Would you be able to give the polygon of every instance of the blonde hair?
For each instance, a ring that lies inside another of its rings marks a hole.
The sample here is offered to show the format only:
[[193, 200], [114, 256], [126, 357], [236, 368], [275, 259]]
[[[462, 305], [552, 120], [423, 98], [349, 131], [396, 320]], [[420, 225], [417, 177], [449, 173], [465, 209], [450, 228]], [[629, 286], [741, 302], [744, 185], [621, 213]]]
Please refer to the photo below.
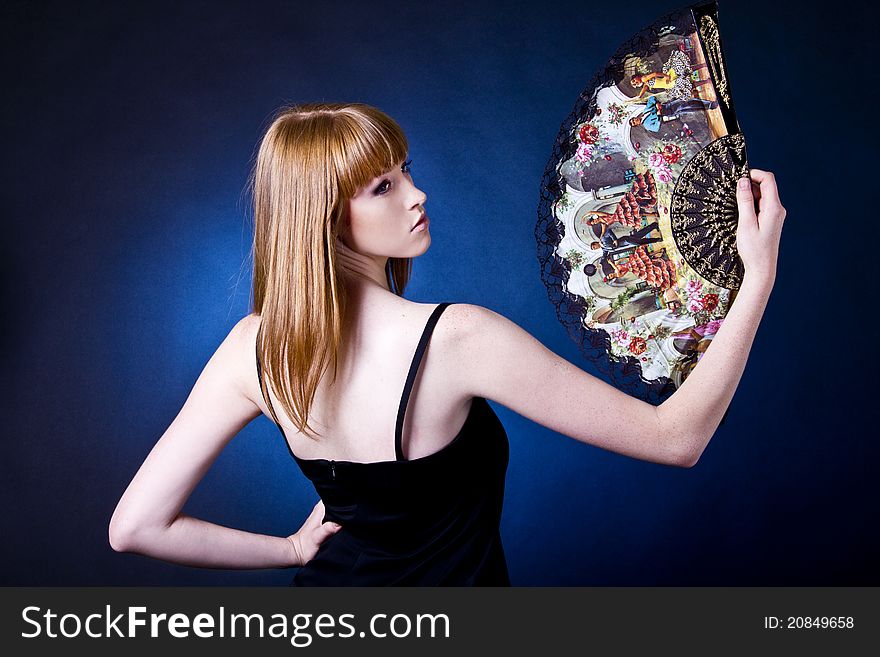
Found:
[[[262, 316], [256, 350], [263, 370], [261, 393], [277, 423], [277, 416], [268, 401], [269, 385], [299, 431], [309, 436], [308, 417], [320, 379], [331, 363], [335, 383], [347, 298], [340, 274], [335, 242], [347, 212], [348, 200], [364, 185], [406, 159], [408, 143], [399, 125], [382, 111], [364, 104], [321, 103], [284, 107], [277, 111], [261, 142], [250, 181], [254, 216], [252, 312]], [[401, 297], [411, 273], [411, 258], [389, 258], [385, 271], [390, 290]]]

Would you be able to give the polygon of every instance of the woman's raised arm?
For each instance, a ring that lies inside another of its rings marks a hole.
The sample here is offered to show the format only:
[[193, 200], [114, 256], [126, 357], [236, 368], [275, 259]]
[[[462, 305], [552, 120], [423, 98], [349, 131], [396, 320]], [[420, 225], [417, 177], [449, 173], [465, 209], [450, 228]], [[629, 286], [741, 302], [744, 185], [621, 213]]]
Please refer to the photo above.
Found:
[[324, 509], [317, 506], [299, 532], [289, 537], [268, 536], [229, 528], [184, 515], [180, 511], [193, 490], [223, 449], [240, 430], [262, 412], [245, 391], [245, 382], [256, 379], [255, 338], [259, 317], [247, 316], [237, 323], [208, 362], [179, 413], [149, 454], [120, 500], [110, 522], [109, 535], [111, 546], [118, 551], [134, 552], [159, 559], [192, 566], [236, 569], [300, 566], [311, 558], [321, 542], [340, 527], [334, 523], [320, 524]]
[[[694, 466], [717, 428], [740, 380], [755, 334], [774, 282], [779, 239], [785, 214], [779, 200], [773, 175], [767, 172], [751, 170], [752, 186], [737, 190], [740, 217], [736, 242], [745, 266], [745, 278], [732, 307], [705, 354], [679, 389], [658, 407], [629, 396], [556, 355], [516, 324], [489, 310], [468, 304], [455, 304], [446, 311], [444, 334], [459, 363], [467, 364], [460, 371], [458, 384], [465, 393], [491, 399], [546, 427], [577, 440], [638, 459], [684, 467]], [[760, 214], [755, 213], [755, 196], [760, 199]]]

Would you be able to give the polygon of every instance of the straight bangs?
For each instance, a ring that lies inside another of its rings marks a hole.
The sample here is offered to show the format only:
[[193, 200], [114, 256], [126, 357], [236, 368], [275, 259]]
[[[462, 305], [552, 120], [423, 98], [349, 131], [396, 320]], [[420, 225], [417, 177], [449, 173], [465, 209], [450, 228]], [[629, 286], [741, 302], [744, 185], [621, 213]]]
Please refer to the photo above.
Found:
[[383, 113], [369, 106], [354, 105], [338, 113], [334, 118], [336, 122], [333, 133], [332, 159], [342, 199], [348, 199], [354, 196], [360, 188], [397, 166], [408, 156], [408, 142], [399, 125]]

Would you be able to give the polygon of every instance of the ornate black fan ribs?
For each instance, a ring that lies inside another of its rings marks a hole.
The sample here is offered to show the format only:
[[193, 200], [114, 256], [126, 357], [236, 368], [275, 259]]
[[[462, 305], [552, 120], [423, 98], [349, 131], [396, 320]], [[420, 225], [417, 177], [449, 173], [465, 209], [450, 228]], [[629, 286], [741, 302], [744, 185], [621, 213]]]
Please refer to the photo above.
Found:
[[739, 289], [744, 273], [743, 265], [736, 249], [736, 238], [738, 215], [736, 200], [736, 183], [739, 178], [748, 174], [744, 139], [742, 133], [723, 136], [709, 144], [695, 155], [682, 172], [673, 191], [670, 211], [673, 237], [680, 253], [690, 267], [711, 283], [729, 289]]

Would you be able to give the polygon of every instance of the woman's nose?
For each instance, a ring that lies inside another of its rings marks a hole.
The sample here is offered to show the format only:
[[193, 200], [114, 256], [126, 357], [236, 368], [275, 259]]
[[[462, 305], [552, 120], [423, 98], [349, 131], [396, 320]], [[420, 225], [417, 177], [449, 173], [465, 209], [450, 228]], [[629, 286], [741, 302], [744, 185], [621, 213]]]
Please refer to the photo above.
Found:
[[417, 187], [413, 186], [414, 193], [413, 202], [413, 207], [424, 205], [426, 203], [427, 197], [425, 193]]

